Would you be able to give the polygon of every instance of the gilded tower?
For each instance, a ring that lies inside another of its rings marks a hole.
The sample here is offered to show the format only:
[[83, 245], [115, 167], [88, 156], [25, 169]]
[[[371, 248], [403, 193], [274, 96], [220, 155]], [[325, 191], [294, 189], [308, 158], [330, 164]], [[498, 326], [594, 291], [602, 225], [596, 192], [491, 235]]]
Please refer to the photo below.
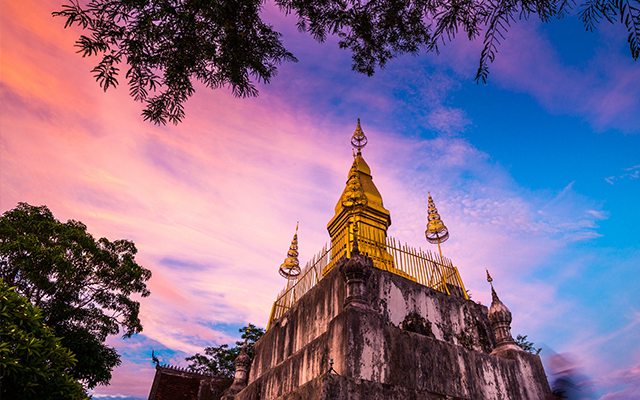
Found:
[[[391, 224], [390, 212], [384, 207], [382, 197], [374, 183], [370, 168], [362, 156], [362, 150], [366, 145], [367, 141], [358, 119], [357, 126], [351, 140], [355, 152], [353, 162], [348, 174], [346, 185], [335, 207], [335, 215], [329, 222], [327, 227], [331, 240], [332, 260], [336, 260], [344, 255], [349, 256], [355, 234], [360, 238], [360, 251], [367, 254], [374, 259], [375, 266], [382, 269], [393, 268], [393, 262], [384, 245], [387, 239], [387, 230]], [[327, 274], [333, 265], [329, 265], [322, 273]]]

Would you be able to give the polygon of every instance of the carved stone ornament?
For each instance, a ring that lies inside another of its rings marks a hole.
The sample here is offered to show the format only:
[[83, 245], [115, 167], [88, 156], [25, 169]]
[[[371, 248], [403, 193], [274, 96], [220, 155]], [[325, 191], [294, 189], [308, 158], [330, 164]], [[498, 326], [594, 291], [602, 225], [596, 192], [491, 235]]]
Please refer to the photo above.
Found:
[[251, 364], [251, 360], [246, 351], [247, 344], [247, 340], [246, 340], [239, 354], [234, 361], [234, 364], [236, 368], [234, 381], [230, 387], [225, 391], [224, 396], [232, 396], [238, 393], [242, 390], [247, 386], [249, 368]]
[[351, 257], [340, 267], [340, 272], [346, 284], [346, 292], [345, 307], [351, 305], [369, 308], [369, 306], [366, 295], [366, 283], [372, 272], [373, 262], [371, 258], [365, 255], [360, 254], [356, 240], [355, 240]]
[[488, 318], [493, 328], [496, 338], [496, 346], [492, 353], [493, 354], [498, 354], [506, 350], [514, 350], [521, 351], [522, 349], [517, 345], [512, 336], [510, 325], [512, 321], [512, 315], [509, 309], [502, 303], [492, 286], [492, 296], [493, 300], [488, 313]]

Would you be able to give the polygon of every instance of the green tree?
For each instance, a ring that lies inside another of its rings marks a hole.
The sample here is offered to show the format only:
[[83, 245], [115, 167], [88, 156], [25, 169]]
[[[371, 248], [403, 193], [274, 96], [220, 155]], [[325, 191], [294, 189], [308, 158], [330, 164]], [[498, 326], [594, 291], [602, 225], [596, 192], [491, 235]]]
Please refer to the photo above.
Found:
[[516, 344], [525, 351], [529, 352], [530, 353], [538, 355], [541, 351], [543, 349], [539, 348], [535, 348], [533, 342], [527, 341], [527, 335], [522, 335], [518, 334], [515, 340]]
[[61, 339], [55, 336], [52, 330], [44, 324], [41, 310], [33, 306], [29, 301], [3, 282], [0, 277], [0, 361], [1, 397], [8, 399], [52, 399], [61, 399], [74, 400], [87, 398], [82, 386], [72, 375], [71, 371], [76, 362], [73, 352], [61, 345]]
[[[268, 83], [277, 73], [277, 66], [284, 61], [296, 61], [295, 57], [283, 47], [280, 34], [260, 18], [264, 0], [91, 0], [83, 4], [78, 0], [70, 0], [68, 4], [52, 15], [66, 18], [65, 27], [78, 25], [87, 31], [87, 35], [81, 35], [76, 45], [83, 56], [101, 55], [102, 59], [92, 71], [104, 91], [118, 84], [119, 64], [124, 61], [129, 67], [125, 75], [133, 99], [146, 103], [143, 118], [158, 124], [179, 123], [184, 116], [183, 103], [195, 92], [191, 80], [196, 80], [211, 88], [229, 87], [237, 97], [257, 96], [254, 81]], [[586, 30], [593, 31], [601, 20], [618, 21], [627, 27], [630, 52], [635, 60], [640, 54], [640, 0], [583, 0], [579, 3], [571, 0], [496, 0], [490, 1], [376, 0], [275, 0], [276, 5], [286, 14], [296, 14], [298, 30], [308, 32], [321, 43], [330, 35], [338, 35], [339, 47], [351, 51], [354, 71], [371, 75], [390, 60], [405, 53], [439, 52], [440, 47], [460, 33], [472, 40], [482, 37], [484, 43], [475, 82], [487, 82], [489, 64], [494, 61], [500, 41], [505, 38], [508, 27], [518, 19], [527, 19], [534, 15], [544, 22], [563, 17], [576, 5]]]
[[[231, 348], [226, 344], [214, 347], [207, 347], [204, 349], [205, 355], [198, 353], [185, 359], [190, 362], [188, 368], [193, 371], [203, 373], [211, 373], [218, 376], [233, 377], [235, 372], [235, 368], [234, 361], [239, 354], [245, 341], [237, 341], [235, 346]], [[250, 324], [238, 330], [242, 333], [242, 339], [247, 339], [247, 353], [251, 359], [253, 359], [255, 342], [264, 334], [264, 329], [259, 328], [252, 324]]]
[[139, 315], [139, 302], [132, 299], [132, 295], [149, 296], [146, 284], [152, 273], [135, 262], [136, 247], [132, 242], [125, 240], [110, 241], [106, 238], [94, 239], [83, 223], [73, 220], [63, 223], [57, 220], [46, 206], [37, 207], [20, 202], [15, 209], [5, 212], [0, 219], [0, 277], [42, 311], [44, 321], [61, 340], [61, 345], [71, 350], [77, 358], [77, 362], [69, 371], [89, 388], [108, 384], [113, 368], [120, 364], [120, 358], [116, 351], [104, 343], [108, 335], [122, 333], [125, 338], [142, 331]]

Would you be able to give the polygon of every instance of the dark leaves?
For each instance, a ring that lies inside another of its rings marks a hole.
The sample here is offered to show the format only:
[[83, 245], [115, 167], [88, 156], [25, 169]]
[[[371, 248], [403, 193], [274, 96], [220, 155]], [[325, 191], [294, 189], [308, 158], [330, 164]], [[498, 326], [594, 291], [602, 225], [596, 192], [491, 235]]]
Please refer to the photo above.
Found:
[[281, 44], [281, 35], [260, 19], [263, 1], [259, 0], [191, 0], [169, 1], [128, 0], [93, 0], [84, 6], [73, 0], [53, 15], [66, 18], [65, 26], [77, 25], [87, 30], [90, 34], [80, 36], [76, 44], [82, 56], [103, 55], [102, 60], [93, 70], [94, 76], [104, 90], [117, 85], [118, 64], [124, 60], [129, 66], [126, 76], [132, 98], [146, 104], [142, 117], [157, 124], [178, 123], [184, 118], [184, 102], [194, 94], [192, 79], [198, 80], [211, 88], [230, 87], [235, 96], [244, 97], [257, 96], [256, 82], [269, 82], [277, 73], [277, 65], [285, 61], [297, 61]]
[[[238, 341], [234, 347], [230, 347], [226, 344], [214, 347], [208, 347], [204, 348], [205, 354], [197, 353], [193, 356], [185, 358], [190, 362], [188, 368], [192, 371], [202, 373], [210, 373], [214, 375], [233, 378], [235, 370], [234, 361], [239, 354], [245, 341]], [[264, 330], [251, 324], [238, 330], [242, 333], [242, 339], [247, 339], [247, 353], [251, 359], [253, 359], [255, 342], [264, 334]]]
[[73, 370], [74, 375], [82, 379], [89, 388], [108, 383], [110, 372], [120, 362], [117, 354], [104, 344], [107, 336], [122, 333], [126, 338], [142, 330], [139, 315], [139, 303], [130, 299], [134, 293], [146, 298], [149, 294], [146, 284], [152, 273], [135, 262], [136, 247], [132, 242], [124, 240], [109, 241], [106, 237], [97, 240], [89, 234], [85, 225], [80, 222], [71, 220], [65, 223], [56, 220], [47, 207], [35, 207], [21, 202], [15, 209], [5, 212], [0, 219], [0, 277], [41, 310], [47, 324], [79, 358]]
[[528, 353], [539, 355], [542, 349], [543, 348], [538, 348], [534, 347], [534, 343], [527, 340], [528, 335], [522, 335], [518, 334], [515, 340], [516, 344], [525, 351], [530, 352]]
[[105, 55], [102, 60], [92, 71], [96, 80], [105, 91], [111, 86], [115, 87], [118, 83], [116, 77], [118, 74], [119, 68], [115, 67], [120, 61], [120, 56], [116, 55]]
[[579, 14], [582, 21], [589, 32], [595, 30], [596, 26], [602, 19], [606, 19], [609, 23], [615, 23], [618, 16], [627, 29], [628, 33], [628, 41], [632, 57], [637, 60], [640, 55], [640, 0], [585, 0], [580, 9]]
[[[211, 88], [229, 87], [236, 97], [257, 97], [256, 82], [269, 83], [277, 74], [277, 66], [285, 61], [296, 61], [295, 57], [283, 47], [280, 34], [260, 18], [264, 0], [92, 0], [83, 6], [76, 0], [72, 0], [52, 15], [66, 18], [65, 27], [77, 25], [89, 32], [78, 39], [76, 45], [83, 56], [102, 55], [102, 60], [92, 71], [103, 90], [117, 85], [118, 63], [125, 61], [129, 66], [126, 76], [132, 98], [147, 104], [142, 114], [144, 119], [158, 124], [179, 123], [184, 117], [184, 103], [194, 92], [192, 81], [196, 80]], [[371, 75], [389, 61], [405, 53], [439, 52], [439, 46], [447, 43], [461, 33], [471, 40], [478, 39], [484, 30], [483, 46], [475, 82], [486, 82], [490, 64], [495, 60], [500, 42], [504, 40], [511, 23], [536, 15], [544, 22], [563, 17], [573, 6], [575, 0], [275, 0], [285, 14], [296, 14], [298, 30], [310, 33], [320, 43], [330, 35], [338, 35], [340, 48], [351, 51], [354, 71]], [[636, 60], [640, 54], [640, 0], [585, 0], [580, 6], [580, 16], [587, 30], [593, 31], [600, 20], [619, 21], [626, 26], [631, 54]]]

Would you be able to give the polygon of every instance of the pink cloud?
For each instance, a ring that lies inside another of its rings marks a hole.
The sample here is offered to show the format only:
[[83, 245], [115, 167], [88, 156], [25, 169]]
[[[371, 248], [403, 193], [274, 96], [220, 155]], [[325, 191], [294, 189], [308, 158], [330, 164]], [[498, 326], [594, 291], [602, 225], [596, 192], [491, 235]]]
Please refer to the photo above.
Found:
[[[399, 110], [412, 107], [415, 127], [457, 133], [470, 124], [464, 111], [446, 106], [446, 96], [459, 85], [444, 74], [427, 75], [423, 67], [412, 61], [392, 66], [372, 82], [357, 78], [325, 96], [336, 96], [343, 102], [329, 113], [313, 108], [317, 98], [302, 99], [319, 88], [340, 86], [342, 77], [289, 70], [256, 99], [236, 99], [224, 90], [210, 91], [200, 87], [187, 106], [187, 119], [179, 126], [156, 127], [140, 120], [140, 105], [129, 99], [125, 86], [104, 95], [88, 72], [95, 60], [81, 60], [72, 47], [78, 32], [61, 30], [62, 21], [49, 17], [57, 2], [2, 3], [2, 98], [0, 182], [2, 212], [22, 201], [48, 205], [59, 220], [77, 219], [86, 223], [93, 235], [134, 240], [139, 250], [138, 261], [152, 270], [151, 297], [141, 300], [144, 336], [182, 354], [192, 354], [208, 345], [232, 342], [233, 337], [212, 327], [217, 323], [266, 325], [272, 302], [285, 282], [276, 274], [289, 246], [296, 221], [300, 221], [300, 259], [303, 264], [329, 239], [325, 229], [346, 180], [352, 157], [348, 141], [360, 110], [368, 111], [372, 121], [362, 120], [370, 143], [364, 152], [393, 221], [390, 234], [415, 247], [430, 248], [424, 240], [427, 191], [431, 191], [452, 236], [442, 250], [453, 258], [474, 298], [488, 305], [490, 298], [484, 270], [489, 267], [522, 332], [540, 331], [543, 326], [563, 326], [565, 316], [577, 306], [559, 298], [557, 284], [523, 278], [574, 241], [585, 241], [598, 235], [597, 222], [607, 216], [598, 205], [577, 193], [570, 185], [558, 193], [532, 193], [519, 187], [510, 174], [465, 140], [448, 134], [431, 140], [396, 135], [381, 121]], [[504, 83], [530, 92], [555, 108], [556, 90], [545, 80], [557, 72], [572, 85], [575, 81], [561, 64], [543, 65], [537, 71], [528, 57], [513, 60], [501, 50], [505, 64], [494, 67], [505, 74]], [[97, 389], [96, 395], [132, 394], [146, 398], [153, 374], [147, 360], [126, 360], [109, 387]], [[328, 71], [336, 74], [345, 62], [345, 56], [327, 50]], [[527, 38], [524, 30], [522, 39], [539, 43], [532, 54], [543, 55], [551, 49], [537, 37]], [[531, 68], [531, 79], [515, 83], [517, 67]], [[561, 281], [580, 271], [579, 263], [553, 277]], [[411, 100], [404, 103], [389, 94], [399, 87]], [[113, 344], [125, 352], [130, 344], [112, 338]], [[608, 115], [626, 106], [622, 103], [602, 113]], [[469, 62], [471, 56], [460, 53], [460, 61]]]
[[110, 386], [102, 386], [95, 389], [92, 394], [94, 398], [99, 398], [108, 396], [121, 397], [127, 397], [132, 396], [142, 398], [148, 398], [155, 374], [155, 369], [150, 362], [143, 367], [141, 364], [132, 362], [125, 360], [113, 375]]
[[635, 398], [640, 392], [640, 363], [629, 367], [614, 371], [609, 377], [610, 381], [609, 382], [612, 386], [616, 386], [619, 388], [614, 392], [609, 393], [600, 398], [602, 400], [625, 400]]

